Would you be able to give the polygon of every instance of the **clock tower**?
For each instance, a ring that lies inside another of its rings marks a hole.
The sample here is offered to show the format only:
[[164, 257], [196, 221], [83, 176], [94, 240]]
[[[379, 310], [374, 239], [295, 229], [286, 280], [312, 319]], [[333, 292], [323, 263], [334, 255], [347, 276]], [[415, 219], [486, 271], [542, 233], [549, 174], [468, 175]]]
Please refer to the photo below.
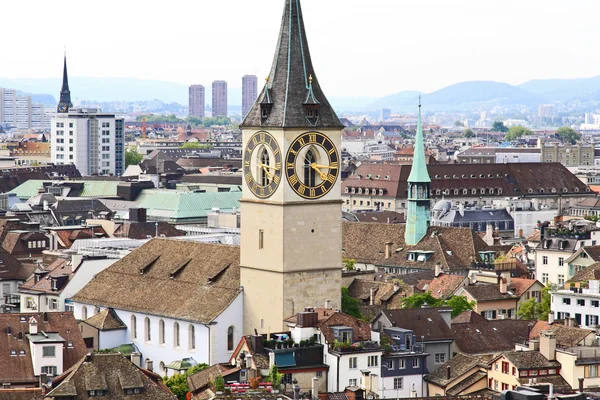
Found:
[[244, 170], [243, 194], [241, 203], [241, 284], [244, 290], [244, 333], [249, 334], [256, 329], [261, 332], [284, 330], [284, 319], [308, 307], [324, 307], [341, 308], [341, 270], [342, 248], [340, 170], [340, 148], [342, 124], [322, 91], [312, 64], [299, 0], [285, 0], [280, 32], [274, 60], [264, 88], [243, 122]]
[[431, 180], [429, 176], [425, 159], [425, 154], [423, 132], [421, 118], [421, 105], [419, 101], [418, 120], [412, 167], [408, 180], [408, 199], [407, 220], [405, 230], [405, 243], [408, 245], [415, 245], [425, 236], [430, 225], [430, 186]]
[[68, 81], [66, 53], [64, 57], [63, 78], [62, 87], [60, 93], [60, 98], [57, 110], [58, 113], [67, 113], [73, 106], [71, 99], [70, 91]]

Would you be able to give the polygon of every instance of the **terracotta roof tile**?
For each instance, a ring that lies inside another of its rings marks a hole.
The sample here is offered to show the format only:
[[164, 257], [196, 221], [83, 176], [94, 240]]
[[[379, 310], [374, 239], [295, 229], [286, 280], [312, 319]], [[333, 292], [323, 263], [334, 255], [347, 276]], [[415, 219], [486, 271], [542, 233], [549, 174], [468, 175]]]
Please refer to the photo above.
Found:
[[567, 283], [576, 282], [580, 282], [592, 280], [596, 280], [600, 279], [600, 263], [597, 262], [579, 271], [568, 280]]
[[536, 321], [529, 334], [529, 339], [539, 339], [541, 331], [549, 331], [554, 333], [558, 346], [576, 346], [581, 344], [589, 336], [594, 334], [594, 331], [590, 330], [566, 326], [556, 322], [551, 325], [545, 321]]
[[112, 308], [107, 308], [99, 313], [98, 313], [87, 319], [83, 322], [102, 331], [116, 330], [123, 329], [127, 329], [127, 327]]
[[[459, 353], [454, 357], [424, 377], [425, 381], [432, 383], [440, 387], [445, 388], [450, 383], [451, 383], [474, 368], [475, 370], [487, 368], [487, 364], [482, 359]], [[448, 379], [448, 367], [450, 367], [450, 379]]]

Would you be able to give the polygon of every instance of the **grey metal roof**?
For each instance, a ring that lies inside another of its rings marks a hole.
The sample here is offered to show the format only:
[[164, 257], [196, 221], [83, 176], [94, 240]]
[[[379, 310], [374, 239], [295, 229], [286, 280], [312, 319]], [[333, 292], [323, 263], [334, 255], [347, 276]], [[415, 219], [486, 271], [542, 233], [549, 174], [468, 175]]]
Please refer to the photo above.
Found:
[[[251, 127], [276, 128], [299, 128], [312, 127], [316, 129], [321, 128], [344, 128], [342, 124], [322, 91], [312, 65], [300, 4], [300, 0], [286, 0], [283, 14], [281, 28], [277, 48], [268, 81], [257, 100], [240, 126], [244, 128]], [[309, 104], [313, 105], [318, 103], [319, 110], [317, 119], [312, 121], [307, 118], [304, 105]], [[271, 105], [271, 109], [267, 118], [261, 118], [261, 103]]]

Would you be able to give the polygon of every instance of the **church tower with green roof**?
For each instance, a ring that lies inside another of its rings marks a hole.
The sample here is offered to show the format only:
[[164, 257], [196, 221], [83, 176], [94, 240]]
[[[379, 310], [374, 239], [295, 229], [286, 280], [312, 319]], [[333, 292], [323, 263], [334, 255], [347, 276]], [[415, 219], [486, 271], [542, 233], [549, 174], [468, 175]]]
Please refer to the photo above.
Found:
[[418, 121], [413, 160], [411, 171], [408, 180], [408, 200], [407, 219], [405, 231], [405, 243], [408, 245], [415, 245], [425, 236], [430, 225], [430, 186], [431, 180], [427, 168], [425, 157], [424, 141], [421, 117], [421, 104], [419, 103]]

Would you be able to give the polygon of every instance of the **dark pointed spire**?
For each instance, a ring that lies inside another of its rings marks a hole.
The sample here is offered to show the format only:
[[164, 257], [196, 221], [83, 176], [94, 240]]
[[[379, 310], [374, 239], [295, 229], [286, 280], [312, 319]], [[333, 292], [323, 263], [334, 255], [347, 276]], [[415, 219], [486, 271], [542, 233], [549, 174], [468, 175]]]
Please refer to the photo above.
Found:
[[69, 108], [73, 107], [71, 100], [70, 89], [69, 89], [67, 68], [66, 53], [65, 51], [64, 59], [63, 74], [63, 78], [62, 87], [60, 93], [60, 98], [58, 108], [58, 113], [63, 113], [68, 112]]
[[[285, 0], [285, 4], [277, 48], [269, 77], [266, 86], [241, 125], [243, 127], [300, 128], [306, 127], [317, 128], [344, 128], [342, 124], [321, 89], [312, 64], [303, 19], [300, 0]], [[264, 107], [265, 102], [271, 107]]]

